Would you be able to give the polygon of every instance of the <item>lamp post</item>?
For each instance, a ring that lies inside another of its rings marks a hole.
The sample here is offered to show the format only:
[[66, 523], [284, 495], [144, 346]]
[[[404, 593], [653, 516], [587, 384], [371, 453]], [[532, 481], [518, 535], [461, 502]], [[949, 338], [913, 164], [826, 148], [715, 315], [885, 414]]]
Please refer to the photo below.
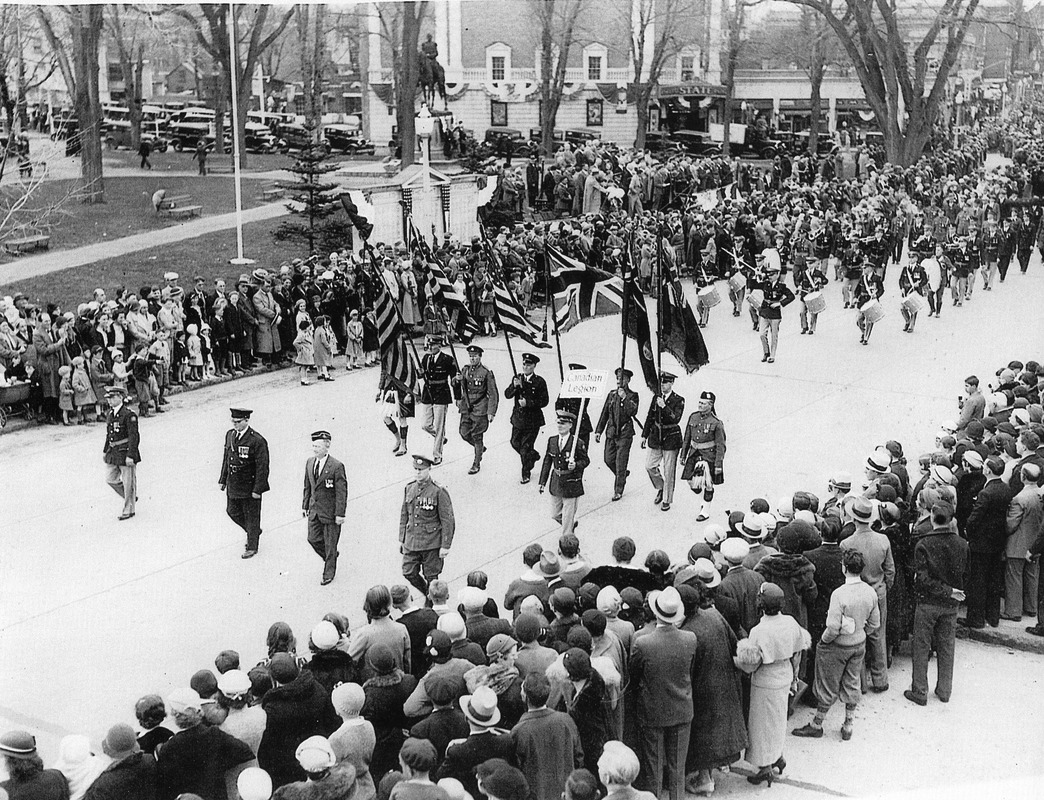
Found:
[[430, 178], [430, 140], [433, 133], [435, 120], [430, 113], [427, 105], [423, 104], [420, 111], [416, 117], [415, 127], [417, 135], [421, 138], [421, 151], [423, 174], [423, 189], [425, 193], [429, 192], [431, 187]]
[[958, 91], [954, 98], [954, 103], [956, 107], [956, 116], [954, 128], [954, 146], [956, 149], [959, 145], [959, 129], [962, 122], [963, 115], [962, 113], [965, 100], [963, 91]]

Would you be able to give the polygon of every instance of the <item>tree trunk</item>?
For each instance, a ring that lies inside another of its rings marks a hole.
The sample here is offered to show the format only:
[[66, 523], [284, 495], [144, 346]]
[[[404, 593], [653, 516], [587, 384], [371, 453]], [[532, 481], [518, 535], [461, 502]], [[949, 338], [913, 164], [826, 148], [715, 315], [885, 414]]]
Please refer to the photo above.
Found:
[[809, 138], [809, 154], [815, 158], [817, 152], [819, 131], [821, 115], [821, 92], [824, 69], [824, 64], [820, 61], [817, 63], [813, 63], [810, 72], [811, 94], [811, 104]]
[[640, 84], [635, 87], [636, 115], [636, 122], [637, 126], [634, 144], [634, 148], [638, 150], [644, 150], [650, 117], [649, 104], [652, 86], [648, 84]]
[[83, 183], [83, 202], [89, 204], [104, 203], [104, 192], [101, 139], [100, 135], [102, 116], [99, 95], [99, 45], [103, 20], [103, 5], [98, 5], [69, 6], [73, 55], [76, 77], [75, 105], [79, 122], [78, 134], [81, 142], [81, 176]]
[[420, 20], [423, 10], [423, 4], [402, 3], [401, 16], [400, 79], [396, 85], [396, 106], [399, 137], [402, 155], [401, 166], [405, 168], [413, 164], [415, 159], [416, 139], [415, 112], [417, 87], [419, 78], [418, 47]]

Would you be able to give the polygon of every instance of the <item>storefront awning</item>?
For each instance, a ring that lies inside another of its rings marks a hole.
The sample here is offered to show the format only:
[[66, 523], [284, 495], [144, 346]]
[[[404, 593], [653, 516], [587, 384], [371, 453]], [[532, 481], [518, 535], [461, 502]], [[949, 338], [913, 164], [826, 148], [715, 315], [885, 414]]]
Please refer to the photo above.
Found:
[[[811, 111], [812, 106], [810, 97], [803, 99], [784, 99], [780, 100], [780, 113], [793, 112], [803, 112], [807, 113]], [[829, 101], [821, 97], [820, 104], [821, 111], [829, 111]]]
[[708, 84], [703, 82], [687, 82], [689, 83], [661, 85], [656, 90], [658, 99], [665, 99], [678, 97], [701, 96], [725, 97], [725, 90], [724, 86]]

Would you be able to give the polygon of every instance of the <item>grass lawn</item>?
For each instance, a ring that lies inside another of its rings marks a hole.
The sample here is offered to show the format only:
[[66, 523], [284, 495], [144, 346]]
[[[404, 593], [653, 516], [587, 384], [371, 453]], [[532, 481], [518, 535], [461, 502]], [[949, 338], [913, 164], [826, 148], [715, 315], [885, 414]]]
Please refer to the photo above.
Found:
[[[243, 168], [244, 177], [249, 177], [251, 173], [286, 169], [292, 164], [294, 154], [268, 153], [269, 154], [246, 153], [246, 164]], [[153, 174], [169, 169], [182, 171], [189, 170], [196, 170], [197, 164], [192, 158], [192, 152], [175, 153], [172, 148], [165, 153], [153, 153], [150, 157], [150, 161], [153, 165]], [[120, 150], [105, 150], [104, 155], [105, 163], [112, 163], [121, 167], [138, 169], [140, 160], [135, 152]], [[382, 156], [350, 156], [335, 150], [330, 156], [330, 163], [380, 162]], [[219, 156], [212, 153], [207, 158], [208, 167], [216, 165], [231, 165], [231, 155], [227, 154]]]
[[[124, 286], [136, 293], [142, 285], [161, 286], [163, 272], [174, 271], [180, 273], [182, 286], [190, 288], [193, 277], [198, 274], [207, 278], [209, 290], [214, 279], [224, 278], [231, 287], [240, 273], [227, 263], [237, 255], [235, 228], [182, 241], [175, 247], [165, 246], [105, 260], [11, 284], [0, 284], [0, 296], [22, 292], [33, 302], [58, 302], [63, 309], [75, 309], [76, 305], [90, 299], [95, 288], [105, 288], [111, 297], [114, 289]], [[275, 271], [284, 261], [308, 255], [301, 246], [275, 242], [271, 234], [281, 222], [280, 218], [249, 224], [244, 227], [244, 255], [257, 261], [257, 265]]]
[[[207, 216], [235, 211], [234, 182], [226, 177], [165, 177], [154, 172], [140, 177], [114, 177], [105, 179], [105, 204], [84, 205], [72, 200], [63, 209], [66, 213], [54, 217], [50, 246], [52, 250], [68, 249], [176, 225], [180, 221], [154, 211], [151, 200], [152, 194], [162, 187], [168, 195], [189, 195], [194, 204], [203, 204], [203, 214]], [[72, 180], [56, 180], [42, 183], [38, 190], [41, 204], [52, 198], [63, 198], [76, 182]], [[261, 205], [258, 186], [255, 181], [244, 182], [243, 199], [245, 209]], [[3, 253], [0, 257], [1, 264], [18, 257]]]

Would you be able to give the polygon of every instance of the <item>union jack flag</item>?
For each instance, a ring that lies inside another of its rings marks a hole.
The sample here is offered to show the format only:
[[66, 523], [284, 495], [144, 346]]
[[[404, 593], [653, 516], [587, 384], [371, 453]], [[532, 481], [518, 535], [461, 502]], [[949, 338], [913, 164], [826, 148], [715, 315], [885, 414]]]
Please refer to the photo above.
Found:
[[622, 312], [624, 287], [622, 278], [601, 270], [590, 267], [581, 262], [566, 255], [552, 245], [546, 245], [546, 256], [549, 262], [550, 280], [548, 289], [552, 296], [556, 323], [560, 332], [565, 332], [585, 319], [616, 314]]

